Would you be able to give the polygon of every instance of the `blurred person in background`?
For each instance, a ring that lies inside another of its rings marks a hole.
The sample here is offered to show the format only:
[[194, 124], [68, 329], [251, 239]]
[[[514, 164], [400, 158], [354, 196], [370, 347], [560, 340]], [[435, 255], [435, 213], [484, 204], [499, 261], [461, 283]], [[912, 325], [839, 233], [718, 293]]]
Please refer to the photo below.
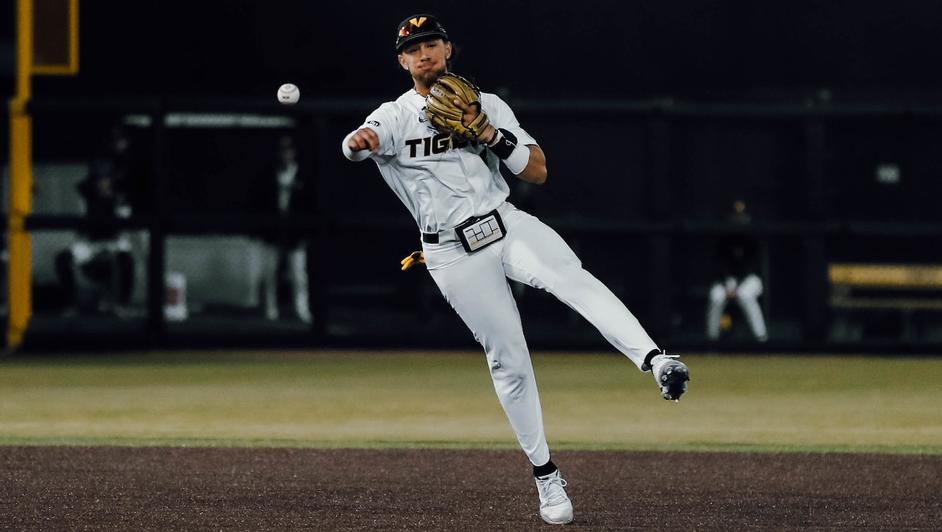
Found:
[[[732, 234], [719, 240], [716, 249], [720, 267], [716, 280], [710, 288], [706, 316], [706, 335], [712, 342], [719, 339], [726, 306], [731, 301], [737, 302], [756, 340], [764, 343], [767, 339], [767, 332], [765, 320], [758, 299], [763, 294], [763, 282], [759, 274], [758, 259], [758, 246], [754, 238], [747, 234]], [[746, 226], [752, 221], [743, 201], [736, 200], [730, 218], [732, 222]]]
[[[68, 248], [56, 255], [56, 273], [65, 296], [67, 314], [76, 311], [117, 312], [129, 304], [134, 286], [135, 266], [130, 239], [127, 232], [106, 225], [120, 219], [129, 218], [134, 212], [139, 195], [142, 191], [140, 169], [134, 164], [131, 154], [131, 142], [127, 131], [123, 126], [115, 125], [109, 132], [103, 148], [90, 162], [88, 175], [77, 184], [77, 190], [82, 200], [87, 226], [79, 231], [77, 240]], [[87, 283], [94, 288], [90, 291], [82, 288]]]
[[[291, 289], [294, 312], [297, 318], [306, 323], [311, 323], [312, 318], [309, 306], [307, 263], [307, 241], [304, 230], [289, 226], [284, 226], [270, 230], [263, 230], [258, 235], [268, 246], [263, 285], [263, 302], [266, 319], [277, 320], [280, 315], [279, 288], [286, 276]], [[278, 140], [273, 160], [253, 184], [250, 197], [251, 206], [256, 213], [285, 221], [310, 213], [314, 206], [312, 191], [299, 164], [294, 139], [289, 135], [282, 135]]]

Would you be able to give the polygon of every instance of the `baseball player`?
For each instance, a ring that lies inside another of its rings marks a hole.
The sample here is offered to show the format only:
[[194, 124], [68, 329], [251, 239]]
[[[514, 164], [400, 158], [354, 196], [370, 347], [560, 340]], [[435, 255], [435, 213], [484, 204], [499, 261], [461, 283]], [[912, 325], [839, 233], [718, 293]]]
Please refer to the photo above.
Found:
[[510, 190], [500, 171], [501, 163], [520, 180], [542, 185], [547, 179], [546, 157], [534, 138], [521, 127], [509, 106], [494, 94], [477, 91], [468, 81], [447, 72], [454, 48], [444, 27], [433, 14], [412, 15], [399, 24], [395, 47], [400, 67], [410, 74], [414, 86], [392, 102], [386, 102], [370, 114], [360, 127], [343, 138], [342, 151], [350, 161], [374, 160], [384, 180], [416, 219], [420, 232], [424, 261], [436, 285], [482, 346], [497, 394], [521, 446], [532, 464], [540, 501], [540, 516], [550, 524], [571, 523], [574, 510], [565, 490], [566, 482], [550, 458], [535, 377], [518, 311], [507, 278], [548, 291], [590, 321], [614, 347], [628, 357], [642, 371], [652, 371], [664, 398], [676, 400], [687, 390], [688, 368], [674, 356], [660, 350], [625, 306], [606, 286], [582, 268], [580, 260], [552, 228], [506, 201]]
[[[768, 338], [765, 320], [758, 299], [763, 294], [763, 281], [755, 272], [759, 269], [756, 263], [757, 245], [754, 240], [744, 235], [731, 235], [720, 240], [717, 244], [717, 251], [722, 267], [717, 280], [710, 288], [707, 312], [707, 335], [709, 340], [719, 340], [722, 316], [728, 302], [734, 300], [738, 303], [756, 340], [764, 343]], [[743, 225], [750, 224], [750, 216], [743, 201], [737, 200], [733, 206], [731, 221]]]

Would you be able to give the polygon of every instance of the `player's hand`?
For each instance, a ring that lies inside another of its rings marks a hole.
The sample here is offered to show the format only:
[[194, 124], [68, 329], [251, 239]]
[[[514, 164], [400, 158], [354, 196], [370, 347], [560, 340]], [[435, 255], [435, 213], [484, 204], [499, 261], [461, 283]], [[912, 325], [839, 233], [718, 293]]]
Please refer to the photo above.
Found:
[[[466, 126], [470, 125], [478, 115], [478, 114], [483, 112], [478, 105], [471, 104], [471, 105], [465, 103], [459, 99], [455, 98], [453, 101], [456, 107], [458, 107], [462, 112], [462, 123]], [[494, 129], [492, 125], [488, 124], [486, 128], [479, 134], [477, 138], [484, 141], [490, 140], [493, 135]]]
[[352, 135], [348, 141], [348, 147], [350, 150], [355, 152], [367, 149], [374, 153], [378, 152], [380, 143], [378, 135], [371, 128], [361, 128]]
[[455, 97], [452, 101], [456, 107], [460, 109], [463, 112], [462, 121], [465, 126], [469, 125], [477, 116], [480, 111], [479, 105], [470, 105]]

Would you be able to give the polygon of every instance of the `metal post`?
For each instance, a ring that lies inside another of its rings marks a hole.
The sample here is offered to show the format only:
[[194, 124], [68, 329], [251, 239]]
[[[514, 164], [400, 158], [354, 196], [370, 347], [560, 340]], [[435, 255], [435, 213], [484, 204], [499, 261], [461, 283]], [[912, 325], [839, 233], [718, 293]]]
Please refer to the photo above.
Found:
[[[823, 341], [826, 337], [829, 325], [826, 306], [828, 288], [827, 269], [827, 247], [826, 236], [822, 234], [806, 234], [803, 238], [802, 246], [804, 258], [804, 328], [806, 340]], [[826, 217], [824, 182], [825, 178], [826, 150], [825, 126], [820, 118], [810, 118], [805, 122], [806, 176], [806, 199], [809, 218], [817, 222], [824, 222]]]
[[[656, 115], [650, 118], [647, 126], [648, 142], [648, 151], [647, 178], [649, 215], [654, 222], [671, 221], [670, 196], [670, 124], [664, 115]], [[666, 342], [670, 340], [672, 307], [671, 256], [674, 234], [655, 234], [650, 237], [649, 271], [650, 279], [650, 321], [646, 326], [655, 337]]]
[[329, 317], [328, 288], [329, 269], [332, 261], [333, 250], [331, 246], [330, 233], [327, 226], [329, 222], [328, 199], [319, 186], [331, 175], [329, 163], [336, 154], [330, 149], [333, 145], [329, 138], [329, 119], [320, 115], [314, 122], [314, 143], [318, 148], [315, 153], [315, 171], [314, 179], [316, 200], [315, 205], [316, 228], [310, 234], [308, 262], [311, 276], [309, 280], [309, 290], [311, 294], [311, 306], [313, 318], [312, 326], [317, 343], [322, 345], [327, 341]]
[[148, 335], [152, 345], [160, 346], [166, 342], [166, 323], [164, 313], [164, 305], [166, 298], [165, 280], [166, 274], [165, 255], [165, 207], [166, 187], [162, 177], [162, 162], [164, 158], [165, 112], [163, 105], [159, 105], [152, 117], [153, 134], [152, 145], [151, 197], [152, 201], [149, 231], [148, 282]]

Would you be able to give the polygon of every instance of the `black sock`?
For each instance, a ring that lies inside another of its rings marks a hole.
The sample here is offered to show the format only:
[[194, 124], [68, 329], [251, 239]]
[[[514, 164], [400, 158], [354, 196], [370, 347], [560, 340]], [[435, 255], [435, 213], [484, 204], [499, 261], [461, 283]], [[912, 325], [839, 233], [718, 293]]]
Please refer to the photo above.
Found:
[[651, 369], [651, 360], [656, 356], [663, 353], [659, 349], [655, 349], [647, 354], [642, 365], [642, 370], [646, 370]]
[[557, 466], [550, 460], [545, 464], [541, 466], [533, 466], [533, 472], [535, 477], [542, 477], [553, 473], [558, 470]]

